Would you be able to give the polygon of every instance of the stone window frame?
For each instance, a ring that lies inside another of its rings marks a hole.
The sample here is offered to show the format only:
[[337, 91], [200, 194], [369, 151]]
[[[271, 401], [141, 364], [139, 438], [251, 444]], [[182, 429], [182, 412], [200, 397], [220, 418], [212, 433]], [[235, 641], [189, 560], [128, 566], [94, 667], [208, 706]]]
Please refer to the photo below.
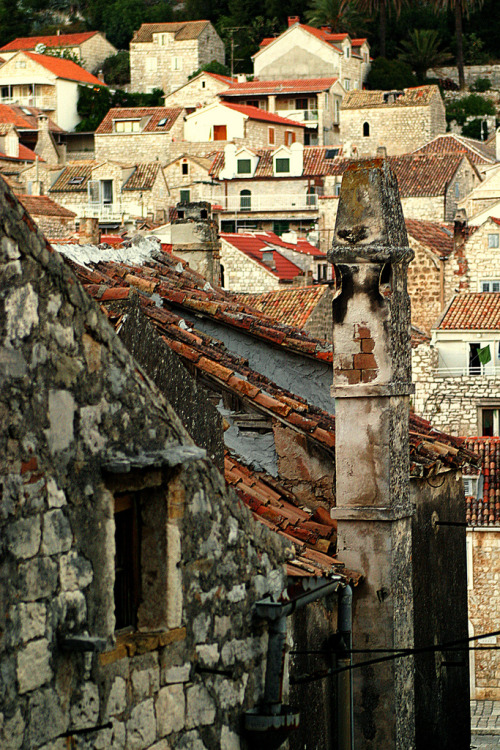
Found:
[[[186, 188], [187, 189], [181, 189], [179, 193], [179, 202], [183, 203], [188, 202], [190, 202], [191, 198], [190, 197], [190, 189]], [[186, 196], [187, 193], [187, 198]]]
[[178, 55], [173, 55], [172, 58], [172, 71], [179, 71], [183, 69], [182, 61], [182, 57]]
[[[480, 292], [491, 293], [500, 293], [500, 278], [496, 279], [480, 279]], [[485, 288], [486, 285], [493, 287], [491, 288]], [[499, 288], [492, 288], [496, 286]]]
[[346, 91], [349, 91], [350, 89], [350, 79], [344, 77], [343, 86]]
[[488, 248], [497, 249], [499, 248], [500, 244], [500, 237], [499, 233], [488, 233]]

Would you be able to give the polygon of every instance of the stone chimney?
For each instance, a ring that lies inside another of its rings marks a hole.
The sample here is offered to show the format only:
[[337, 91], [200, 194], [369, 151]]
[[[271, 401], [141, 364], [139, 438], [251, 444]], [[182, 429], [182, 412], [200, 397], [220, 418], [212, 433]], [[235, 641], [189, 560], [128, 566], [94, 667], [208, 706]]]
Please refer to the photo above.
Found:
[[98, 218], [90, 217], [81, 217], [79, 225], [79, 245], [99, 245], [101, 238], [101, 233], [99, 229], [99, 225]]
[[34, 150], [36, 154], [48, 164], [51, 165], [58, 164], [60, 160], [58, 150], [53, 137], [49, 129], [49, 119], [47, 115], [43, 113], [40, 113], [37, 118], [38, 126], [38, 131], [37, 142]]
[[177, 204], [177, 219], [171, 224], [171, 231], [172, 253], [188, 262], [190, 267], [202, 275], [214, 286], [220, 286], [221, 282], [220, 259], [220, 244], [218, 228], [212, 217], [210, 202], [186, 202]]
[[[407, 292], [407, 267], [414, 254], [409, 248], [396, 180], [385, 160], [357, 161], [344, 173], [332, 249], [327, 256], [334, 265], [338, 292], [333, 304], [334, 373], [332, 394], [335, 398], [336, 428], [336, 507], [331, 512], [338, 523], [338, 554], [347, 567], [361, 572], [365, 578], [357, 596], [354, 648], [408, 649], [414, 646], [413, 618], [412, 521], [414, 510], [410, 502], [409, 429], [409, 401], [411, 392], [410, 302]], [[409, 657], [355, 670], [356, 693], [362, 698], [355, 714], [355, 750], [390, 748], [404, 750], [415, 748], [414, 660]]]
[[387, 148], [384, 146], [378, 146], [376, 152], [377, 159], [378, 158], [386, 158], [387, 156]]
[[465, 245], [467, 230], [467, 217], [465, 209], [458, 209], [455, 214], [454, 221], [453, 248], [455, 258], [456, 266], [455, 274], [458, 278], [458, 284], [455, 291], [469, 291], [469, 270], [465, 250]]
[[288, 27], [290, 27], [297, 23], [300, 23], [300, 16], [289, 16], [288, 19]]

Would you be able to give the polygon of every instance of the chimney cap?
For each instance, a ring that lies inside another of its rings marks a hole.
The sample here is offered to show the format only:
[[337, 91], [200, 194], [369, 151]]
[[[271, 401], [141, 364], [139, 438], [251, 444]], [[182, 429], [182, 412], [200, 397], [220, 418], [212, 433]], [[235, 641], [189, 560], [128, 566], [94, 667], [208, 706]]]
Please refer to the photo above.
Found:
[[300, 16], [288, 16], [288, 27], [290, 27], [296, 23], [300, 23]]

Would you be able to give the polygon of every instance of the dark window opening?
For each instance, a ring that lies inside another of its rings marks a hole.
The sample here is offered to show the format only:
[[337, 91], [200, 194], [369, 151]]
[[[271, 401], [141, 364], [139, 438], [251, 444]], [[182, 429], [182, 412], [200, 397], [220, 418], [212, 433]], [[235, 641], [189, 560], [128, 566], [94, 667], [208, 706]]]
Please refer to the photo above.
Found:
[[469, 346], [469, 375], [474, 375], [481, 374], [481, 364], [479, 356], [479, 350], [482, 346], [478, 343], [470, 343]]
[[288, 173], [290, 170], [290, 159], [286, 158], [276, 158], [275, 163], [275, 173]]
[[249, 159], [238, 159], [237, 162], [237, 173], [240, 174], [250, 174], [251, 172], [251, 160]]
[[182, 203], [186, 203], [190, 202], [190, 191], [188, 190], [180, 190], [180, 202]]
[[137, 628], [137, 613], [140, 600], [140, 586], [141, 582], [140, 569], [139, 518], [137, 503], [134, 497], [129, 494], [115, 497], [115, 580], [114, 591], [115, 613], [115, 629]]
[[242, 190], [240, 193], [240, 210], [251, 210], [251, 190]]
[[183, 162], [182, 165], [182, 175], [188, 175], [189, 173], [189, 165], [187, 162]]
[[225, 284], [225, 274], [224, 267], [221, 263], [220, 267], [220, 271], [221, 287], [224, 288]]
[[482, 409], [482, 435], [491, 437], [495, 435], [495, 431], [494, 427], [495, 423], [495, 410], [491, 409]]
[[370, 135], [370, 126], [368, 122], [365, 122], [363, 125], [363, 136], [365, 137], [369, 137]]

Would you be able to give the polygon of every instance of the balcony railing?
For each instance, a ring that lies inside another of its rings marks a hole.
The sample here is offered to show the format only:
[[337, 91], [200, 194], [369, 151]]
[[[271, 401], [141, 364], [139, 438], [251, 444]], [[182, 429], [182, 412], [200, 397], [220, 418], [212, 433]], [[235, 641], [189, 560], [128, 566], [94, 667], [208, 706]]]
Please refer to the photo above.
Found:
[[298, 122], [307, 122], [308, 126], [317, 127], [318, 121], [318, 109], [306, 110], [283, 110], [279, 109], [281, 110], [276, 110], [275, 114], [290, 119], [295, 120]]
[[83, 207], [81, 216], [97, 218], [101, 221], [112, 221], [121, 220], [124, 212], [119, 210], [118, 206], [111, 204], [104, 204], [92, 202]]
[[14, 104], [20, 106], [33, 107], [44, 110], [56, 110], [56, 105], [55, 100], [43, 97], [31, 96], [17, 96], [15, 97], [0, 97], [0, 103], [10, 105]]
[[472, 366], [467, 365], [462, 367], [447, 367], [442, 365], [436, 368], [435, 372], [435, 376], [444, 378], [469, 377], [473, 378], [482, 377], [500, 377], [500, 362], [496, 364], [491, 362], [486, 365]]
[[224, 210], [235, 212], [258, 212], [281, 211], [290, 211], [305, 210], [316, 211], [318, 207], [318, 195], [314, 194], [305, 195], [307, 194], [284, 195], [276, 194], [270, 195], [256, 194], [252, 193], [251, 195], [244, 195], [226, 196], [219, 201]]

